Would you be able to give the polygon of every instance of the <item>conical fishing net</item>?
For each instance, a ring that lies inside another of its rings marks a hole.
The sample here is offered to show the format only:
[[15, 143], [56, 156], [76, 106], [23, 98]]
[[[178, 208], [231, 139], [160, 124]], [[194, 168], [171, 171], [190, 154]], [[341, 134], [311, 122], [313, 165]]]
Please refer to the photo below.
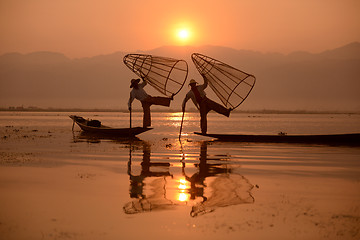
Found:
[[156, 56], [141, 54], [129, 54], [124, 57], [123, 61], [127, 67], [140, 77], [145, 79], [149, 84], [161, 93], [167, 96], [175, 95], [180, 91], [184, 84], [186, 80], [188, 73], [188, 66], [186, 61], [171, 58]]
[[233, 67], [222, 62], [207, 56], [197, 53], [192, 53], [192, 59], [197, 69], [202, 76], [207, 80], [209, 85], [225, 106], [226, 107], [236, 108], [245, 100], [253, 88], [256, 80], [255, 76], [251, 75]]

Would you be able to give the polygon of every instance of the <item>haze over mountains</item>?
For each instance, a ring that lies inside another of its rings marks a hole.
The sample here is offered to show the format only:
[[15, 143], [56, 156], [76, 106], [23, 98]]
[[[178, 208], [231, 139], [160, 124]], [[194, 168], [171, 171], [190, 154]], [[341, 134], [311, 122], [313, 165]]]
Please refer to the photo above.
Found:
[[[275, 53], [265, 53], [214, 46], [190, 47], [181, 47], [167, 46], [144, 52], [136, 52], [177, 58], [186, 60], [189, 66], [188, 82], [192, 77], [201, 82], [202, 80], [191, 60], [191, 53], [196, 52], [204, 54], [219, 60], [256, 76], [257, 81], [253, 90], [246, 101], [237, 110], [261, 110], [265, 109], [278, 110], [345, 111], [360, 111], [360, 42], [355, 42], [342, 47], [315, 54], [304, 52], [296, 52], [286, 55]], [[123, 63], [123, 57], [129, 52], [116, 52], [112, 54], [96, 56], [88, 58], [70, 59], [60, 53], [48, 52], [36, 52], [28, 54], [10, 53], [0, 56], [0, 107], [21, 106], [27, 107], [34, 106], [45, 108], [49, 107], [62, 108], [85, 108], [126, 109], [130, 90], [129, 86], [130, 79], [137, 77]], [[171, 106], [171, 109], [179, 110], [183, 98], [188, 90], [187, 83], [177, 96]], [[147, 85], [146, 91], [153, 95], [162, 95]], [[208, 87], [208, 97], [220, 102]], [[134, 108], [141, 108], [140, 102], [134, 101]], [[152, 107], [157, 110], [163, 107]]]

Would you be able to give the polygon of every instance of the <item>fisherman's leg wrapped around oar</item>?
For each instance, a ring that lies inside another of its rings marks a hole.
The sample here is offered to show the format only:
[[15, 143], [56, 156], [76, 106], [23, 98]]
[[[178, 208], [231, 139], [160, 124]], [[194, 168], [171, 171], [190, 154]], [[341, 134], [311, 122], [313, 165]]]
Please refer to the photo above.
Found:
[[170, 106], [171, 98], [163, 97], [158, 97], [148, 96], [144, 101], [150, 104], [151, 105], [157, 105], [169, 107]]
[[212, 110], [227, 117], [229, 117], [231, 110], [226, 108], [220, 104], [210, 99], [206, 98], [203, 101], [206, 106], [208, 112]]
[[143, 109], [143, 115], [144, 113], [143, 120], [143, 127], [145, 128], [151, 126], [151, 113], [150, 109], [151, 105], [157, 105], [169, 107], [170, 106], [171, 98], [163, 97], [156, 97], [148, 96], [145, 100], [141, 101]]
[[143, 113], [143, 128], [145, 128], [151, 126], [151, 116], [150, 107], [152, 104], [148, 102], [144, 101], [140, 102], [142, 103]]
[[204, 134], [206, 134], [207, 130], [207, 115], [209, 111], [213, 110], [218, 113], [223, 115], [229, 117], [230, 113], [231, 110], [226, 108], [223, 106], [210, 99], [206, 98], [204, 98], [199, 105], [200, 107], [200, 115], [201, 119], [200, 120], [201, 132]]

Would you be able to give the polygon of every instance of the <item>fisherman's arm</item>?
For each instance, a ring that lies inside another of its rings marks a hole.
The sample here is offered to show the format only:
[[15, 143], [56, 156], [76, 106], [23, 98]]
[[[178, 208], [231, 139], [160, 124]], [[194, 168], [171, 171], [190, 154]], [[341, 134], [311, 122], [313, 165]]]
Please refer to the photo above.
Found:
[[191, 91], [187, 93], [185, 97], [182, 104], [182, 111], [185, 112], [185, 106], [187, 101], [191, 98], [191, 99], [198, 110], [200, 110], [198, 104], [195, 99], [191, 92]]
[[182, 103], [182, 111], [185, 112], [185, 108], [186, 104], [189, 99], [190, 98], [189, 93], [187, 94], [186, 95]]
[[142, 83], [139, 84], [139, 87], [144, 88], [147, 84], [147, 83], [146, 79], [142, 77]]
[[205, 84], [201, 85], [203, 90], [207, 88], [208, 84], [208, 82], [207, 78], [203, 76], [204, 83]]
[[192, 100], [195, 106], [198, 110], [200, 110], [199, 106], [197, 102], [193, 97]]

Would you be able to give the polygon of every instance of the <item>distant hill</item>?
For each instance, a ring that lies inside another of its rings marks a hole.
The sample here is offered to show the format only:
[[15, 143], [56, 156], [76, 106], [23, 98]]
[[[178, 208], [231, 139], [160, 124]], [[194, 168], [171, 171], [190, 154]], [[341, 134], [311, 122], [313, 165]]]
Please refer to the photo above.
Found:
[[[188, 63], [190, 70], [188, 78], [202, 79], [194, 67], [190, 57], [193, 52], [205, 54], [256, 76], [257, 81], [253, 91], [245, 102], [237, 109], [250, 110], [260, 110], [264, 109], [281, 110], [309, 110], [360, 111], [360, 42], [355, 42], [338, 48], [318, 53], [296, 52], [286, 55], [275, 53], [265, 53], [215, 46], [185, 47], [165, 46], [142, 53], [185, 59]], [[126, 109], [127, 100], [129, 95], [129, 82], [131, 78], [136, 77], [123, 63], [124, 52], [118, 52], [108, 55], [101, 55], [87, 58], [71, 59], [60, 53], [46, 52], [36, 52], [28, 54], [10, 53], [0, 56], [0, 107], [21, 106], [36, 106], [41, 107]], [[188, 89], [187, 84], [177, 96], [172, 104], [172, 109], [179, 109], [183, 98]], [[210, 88], [206, 91], [210, 97], [218, 101]], [[153, 95], [161, 95], [148, 86], [147, 91]], [[135, 108], [140, 108], [140, 104], [135, 102]]]

